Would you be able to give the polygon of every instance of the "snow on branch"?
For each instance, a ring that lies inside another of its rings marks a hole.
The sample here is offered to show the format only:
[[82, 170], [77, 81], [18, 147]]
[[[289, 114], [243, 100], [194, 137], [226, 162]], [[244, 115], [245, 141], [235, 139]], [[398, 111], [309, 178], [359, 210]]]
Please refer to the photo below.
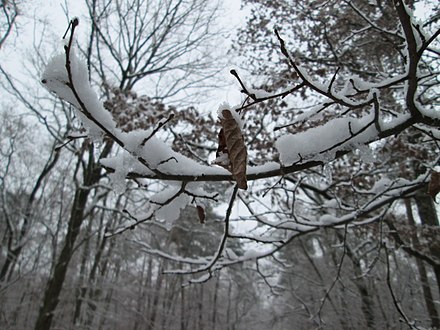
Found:
[[[106, 110], [89, 83], [86, 65], [75, 54], [73, 44], [75, 30], [79, 23], [76, 18], [71, 24], [69, 40], [64, 47], [65, 53], [55, 56], [48, 64], [43, 74], [42, 82], [48, 90], [74, 106], [80, 119], [87, 130], [89, 136], [98, 139], [104, 136], [108, 137], [125, 150], [132, 156], [132, 168], [137, 169], [142, 169], [144, 175], [163, 179], [173, 180], [180, 176], [185, 179], [179, 181], [196, 181], [198, 176], [211, 175], [225, 175], [227, 172], [217, 167], [202, 165], [172, 150], [167, 144], [155, 137], [159, 129], [172, 119], [172, 115], [164, 122], [160, 122], [157, 127], [144, 131], [139, 130], [126, 133], [118, 128], [110, 113]], [[120, 158], [103, 160], [103, 165], [117, 172]], [[193, 177], [195, 180], [187, 180], [187, 177]]]
[[[280, 155], [281, 163], [271, 163], [247, 168], [247, 180], [254, 180], [287, 174], [313, 167], [339, 157], [355, 149], [359, 146], [396, 134], [418, 122], [435, 126], [439, 123], [438, 115], [422, 110], [415, 100], [418, 85], [417, 66], [421, 55], [420, 51], [426, 49], [433, 38], [427, 38], [423, 44], [418, 46], [415, 42], [414, 30], [406, 27], [414, 25], [405, 9], [397, 6], [408, 47], [408, 59], [407, 72], [403, 75], [375, 83], [365, 83], [353, 76], [348, 79], [356, 89], [339, 91], [335, 89], [334, 83], [337, 72], [328, 84], [318, 83], [309, 76], [304, 68], [298, 65], [288, 50], [279, 32], [275, 31], [280, 44], [281, 51], [301, 80], [299, 84], [283, 92], [272, 95], [256, 91], [245, 86], [235, 69], [230, 72], [239, 80], [243, 93], [248, 96], [251, 102], [235, 109], [240, 111], [256, 103], [292, 94], [302, 89], [307, 88], [328, 99], [321, 108], [327, 108], [332, 105], [338, 105], [346, 108], [345, 115], [302, 133], [284, 135], [275, 143]], [[124, 168], [126, 176], [130, 178], [139, 177], [178, 181], [230, 181], [235, 180], [230, 172], [215, 166], [208, 166], [188, 158], [173, 150], [165, 143], [155, 137], [156, 132], [167, 123], [159, 123], [158, 126], [147, 131], [122, 132], [117, 126], [110, 113], [105, 109], [90, 85], [86, 67], [75, 54], [73, 45], [74, 35], [79, 22], [76, 18], [71, 24], [70, 37], [65, 47], [65, 53], [54, 57], [47, 66], [42, 81], [47, 89], [73, 105], [91, 137], [95, 138], [109, 137], [132, 156], [132, 161], [128, 169]], [[410, 113], [397, 115], [391, 120], [384, 120], [380, 106], [380, 91], [402, 83], [407, 83], [406, 102]], [[109, 171], [119, 171], [121, 167], [121, 159], [114, 158], [101, 161]], [[369, 114], [359, 117], [350, 115], [353, 110], [370, 108]], [[173, 120], [171, 115], [167, 120]]]
[[[117, 124], [111, 114], [104, 107], [89, 82], [87, 67], [75, 54], [73, 42], [79, 22], [75, 18], [70, 24], [70, 35], [64, 47], [64, 54], [53, 57], [44, 71], [42, 82], [48, 90], [75, 107], [89, 137], [99, 140], [105, 137], [123, 149], [125, 152], [99, 161], [108, 170], [118, 192], [124, 192], [124, 180], [145, 178], [168, 182], [166, 188], [151, 198], [143, 215], [132, 215], [127, 211], [129, 221], [106, 236], [119, 234], [153, 218], [164, 219], [169, 226], [179, 215], [180, 210], [200, 199], [217, 200], [217, 194], [208, 193], [201, 188], [200, 182], [230, 182], [235, 185], [224, 219], [224, 231], [217, 250], [211, 258], [184, 260], [170, 254], [165, 254], [145, 246], [146, 250], [173, 260], [201, 266], [190, 271], [183, 269], [168, 272], [183, 274], [204, 274], [196, 282], [208, 280], [214, 271], [230, 265], [273, 255], [293, 239], [324, 227], [348, 227], [353, 224], [366, 224], [383, 218], [387, 211], [384, 207], [405, 196], [411, 195], [425, 186], [429, 179], [430, 170], [413, 180], [399, 179], [374, 185], [370, 190], [355, 191], [364, 198], [352, 204], [333, 199], [326, 189], [298, 180], [290, 191], [285, 186], [294, 180], [290, 174], [324, 165], [376, 141], [396, 135], [415, 125], [421, 130], [427, 128], [432, 139], [437, 140], [439, 135], [434, 132], [440, 125], [440, 114], [432, 109], [427, 110], [417, 101], [421, 82], [424, 78], [420, 74], [420, 60], [439, 33], [426, 37], [414, 22], [402, 0], [394, 0], [402, 31], [398, 33], [406, 54], [401, 70], [393, 76], [374, 82], [367, 82], [354, 75], [343, 77], [340, 68], [323, 82], [312, 77], [287, 48], [279, 30], [274, 30], [280, 50], [297, 80], [281, 92], [271, 93], [249, 87], [234, 69], [230, 73], [236, 78], [246, 99], [241, 106], [232, 107], [220, 105], [219, 118], [222, 129], [218, 137], [218, 145], [216, 162], [210, 165], [196, 157], [192, 159], [173, 149], [159, 137], [159, 132], [178, 116], [171, 115], [147, 129], [124, 132]], [[272, 143], [279, 154], [259, 166], [249, 166], [248, 161], [252, 152], [247, 145], [246, 126], [250, 108], [259, 103], [305, 92], [317, 95], [320, 103], [296, 122], [271, 126], [280, 136]], [[315, 202], [315, 209], [324, 212], [312, 220], [297, 217], [293, 203], [290, 212], [268, 210], [267, 214], [254, 210], [247, 199], [252, 192], [238, 193], [238, 188], [247, 189], [250, 181], [272, 178], [279, 180], [268, 189], [281, 186], [285, 194], [294, 196], [300, 189], [308, 201]], [[263, 231], [243, 234], [234, 232], [230, 225], [232, 208], [237, 196]], [[227, 241], [231, 239], [262, 244], [267, 248], [260, 251], [250, 250], [239, 256], [227, 247]], [[331, 115], [299, 132], [291, 133], [284, 131], [298, 123], [321, 114], [331, 109], [336, 109]], [[403, 112], [390, 110], [382, 106], [383, 97], [397, 89], [402, 99]], [[331, 213], [327, 204], [317, 202], [336, 203], [340, 212]], [[364, 17], [371, 28], [378, 29], [376, 25]]]

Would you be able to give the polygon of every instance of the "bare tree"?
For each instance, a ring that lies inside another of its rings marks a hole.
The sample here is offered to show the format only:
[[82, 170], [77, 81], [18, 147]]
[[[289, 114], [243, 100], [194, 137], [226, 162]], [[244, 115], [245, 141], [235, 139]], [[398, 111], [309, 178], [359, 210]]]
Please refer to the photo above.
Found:
[[86, 55], [88, 67], [99, 75], [99, 86], [104, 83], [117, 86], [120, 90], [127, 91], [139, 89], [148, 90], [148, 96], [162, 101], [166, 99], [182, 100], [192, 93], [200, 93], [200, 87], [205, 89], [211, 82], [207, 79], [214, 79], [214, 75], [222, 66], [222, 59], [216, 54], [221, 54], [214, 44], [220, 41], [220, 29], [216, 21], [219, 4], [215, 1], [196, 0], [188, 1], [173, 0], [162, 2], [151, 0], [141, 0], [131, 1], [87, 0], [88, 16], [87, 22], [90, 26], [90, 38], [87, 48], [81, 51]]
[[16, 23], [16, 20], [20, 13], [18, 6], [20, 1], [12, 0], [2, 0], [0, 7], [1, 12], [0, 21], [0, 50], [2, 47], [6, 40], [11, 34]]
[[[204, 53], [203, 48], [216, 33], [213, 25], [216, 14], [217, 7], [205, 1], [167, 1], [164, 5], [154, 1], [87, 1], [91, 29], [88, 47], [83, 52], [90, 68], [96, 68], [97, 76], [91, 78], [103, 87], [103, 91], [109, 98], [112, 93], [119, 95], [131, 96], [135, 99], [134, 86], [149, 78], [154, 81], [155, 92], [152, 96], [157, 99], [160, 94], [162, 99], [176, 95], [179, 91], [188, 90], [193, 83], [197, 84], [211, 75], [213, 69], [211, 57]], [[77, 183], [66, 235], [59, 255], [56, 260], [53, 273], [47, 284], [43, 300], [34, 329], [49, 329], [53, 323], [55, 310], [59, 302], [68, 271], [89, 207], [94, 208], [90, 197], [99, 195], [100, 184], [105, 176], [98, 164], [99, 161], [109, 156], [115, 143], [108, 138], [103, 144], [99, 156], [95, 156], [94, 146], [86, 140], [79, 149], [75, 175], [82, 177]], [[120, 115], [119, 127], [124, 127], [128, 115], [116, 107], [119, 105], [109, 100], [106, 105], [110, 110]], [[151, 109], [141, 108], [133, 112], [131, 119], [139, 116], [139, 111], [159, 112], [161, 103], [151, 104]], [[77, 321], [82, 307], [78, 302], [75, 313]], [[194, 78], [191, 84], [186, 79], [184, 85], [180, 76]], [[100, 296], [92, 291], [88, 298], [94, 299]], [[86, 324], [93, 324], [93, 315], [89, 315]], [[72, 23], [71, 30], [75, 30], [77, 23], [77, 18]], [[140, 126], [146, 125], [147, 120], [142, 120]], [[147, 83], [143, 88], [152, 88]], [[68, 47], [72, 47], [72, 38]], [[89, 80], [87, 73], [85, 79]], [[172, 79], [171, 83], [166, 79]], [[166, 85], [162, 86], [164, 80]]]

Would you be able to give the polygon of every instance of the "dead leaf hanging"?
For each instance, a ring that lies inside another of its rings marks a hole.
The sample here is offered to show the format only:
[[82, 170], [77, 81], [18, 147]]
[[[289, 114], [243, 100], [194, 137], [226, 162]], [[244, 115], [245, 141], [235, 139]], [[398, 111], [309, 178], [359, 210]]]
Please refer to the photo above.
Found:
[[232, 114], [230, 110], [224, 109], [222, 113], [221, 123], [226, 144], [230, 165], [230, 170], [240, 189], [247, 189], [246, 169], [247, 163], [247, 152], [242, 133], [239, 125]]
[[196, 207], [200, 223], [203, 224], [205, 223], [205, 211], [203, 207], [199, 205], [196, 206]]
[[432, 172], [430, 181], [428, 187], [428, 192], [431, 197], [435, 200], [436, 196], [440, 191], [440, 172]]

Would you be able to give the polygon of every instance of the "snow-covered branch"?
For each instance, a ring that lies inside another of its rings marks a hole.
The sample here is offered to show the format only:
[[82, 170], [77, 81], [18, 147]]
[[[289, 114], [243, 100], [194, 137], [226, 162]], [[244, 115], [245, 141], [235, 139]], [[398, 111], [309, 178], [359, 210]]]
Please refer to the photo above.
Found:
[[[395, 7], [402, 31], [383, 31], [399, 40], [404, 56], [399, 63], [400, 67], [390, 74], [374, 81], [368, 81], [339, 68], [328, 78], [313, 77], [289, 49], [280, 32], [274, 30], [280, 50], [294, 77], [290, 87], [273, 93], [251, 88], [234, 69], [230, 73], [236, 78], [246, 99], [242, 105], [233, 107], [223, 104], [218, 109], [221, 128], [217, 141], [208, 141], [204, 151], [215, 150], [214, 145], [218, 142], [217, 159], [211, 165], [193, 150], [189, 153], [192, 158], [186, 157], [183, 150], [174, 150], [161, 134], [177, 119], [174, 111], [159, 120], [151, 119], [151, 127], [134, 130], [123, 130], [109, 111], [105, 108], [90, 84], [87, 67], [74, 52], [74, 40], [79, 22], [76, 18], [71, 23], [69, 37], [64, 47], [64, 54], [54, 57], [46, 67], [42, 81], [46, 88], [74, 106], [89, 136], [94, 140], [110, 139], [124, 151], [100, 160], [120, 193], [124, 191], [124, 184], [127, 179], [146, 179], [163, 183], [162, 190], [153, 195], [141, 215], [133, 215], [127, 211], [130, 219], [127, 225], [123, 225], [107, 236], [121, 233], [153, 218], [165, 220], [170, 227], [182, 209], [198, 200], [217, 201], [218, 194], [204, 192], [201, 183], [236, 182], [241, 190], [259, 185], [253, 182], [274, 178], [278, 180], [266, 189], [279, 198], [278, 210], [254, 210], [247, 196], [239, 194], [239, 199], [246, 207], [252, 219], [265, 230], [246, 234], [230, 231], [231, 211], [237, 192], [235, 187], [225, 216], [225, 229], [218, 250], [206, 265], [191, 271], [191, 273], [207, 272], [247, 260], [259, 259], [274, 254], [296, 237], [327, 227], [337, 227], [370, 223], [383, 218], [382, 208], [425, 187], [434, 164], [418, 172], [418, 178], [411, 180], [400, 178], [391, 180], [377, 179], [375, 183], [363, 182], [369, 189], [362, 189], [349, 182], [353, 177], [327, 188], [292, 177], [298, 172], [319, 172], [319, 168], [350, 154], [363, 153], [369, 144], [396, 136], [415, 125], [433, 140], [439, 140], [437, 129], [440, 123], [440, 116], [431, 108], [427, 109], [418, 101], [420, 86], [426, 77], [422, 75], [421, 59], [439, 33], [425, 37], [420, 26], [415, 23], [409, 10], [401, 0], [395, 0]], [[319, 103], [295, 120], [278, 123], [274, 115], [274, 123], [265, 129], [275, 131], [278, 135], [271, 147], [278, 153], [254, 166], [246, 165], [253, 152], [247, 144], [247, 122], [253, 121], [251, 110], [263, 102], [270, 102], [307, 93], [314, 96]], [[264, 245], [265, 249], [240, 256], [224, 253], [227, 239]], [[381, 29], [350, 2], [351, 7], [367, 26], [362, 32]], [[294, 205], [297, 196], [301, 196], [303, 205], [311, 205], [309, 214], [297, 216]], [[356, 200], [348, 202], [351, 196], [340, 197], [336, 195], [341, 191], [350, 191], [356, 194]], [[294, 201], [289, 206], [277, 193], [277, 188]], [[299, 123], [307, 123], [308, 127], [298, 131], [291, 129]], [[396, 109], [390, 109], [388, 101], [391, 94], [395, 99]], [[258, 200], [259, 195], [251, 191], [248, 195], [252, 201]], [[178, 130], [171, 129], [173, 135], [178, 138]], [[331, 209], [339, 209], [333, 215]], [[138, 77], [132, 74], [129, 79]]]
[[[418, 83], [416, 71], [420, 56], [414, 42], [413, 29], [405, 34], [408, 45], [409, 61], [406, 74], [372, 84], [368, 84], [352, 77], [348, 80], [357, 88], [354, 95], [353, 90], [337, 91], [333, 85], [336, 74], [328, 85], [315, 82], [296, 62], [288, 51], [280, 34], [276, 31], [282, 52], [288, 59], [290, 64], [302, 80], [298, 85], [286, 91], [272, 95], [261, 95], [245, 87], [236, 72], [232, 71], [241, 83], [243, 93], [247, 94], [252, 102], [236, 110], [241, 110], [256, 103], [273, 98], [284, 97], [306, 87], [329, 99], [323, 103], [322, 109], [334, 105], [339, 105], [348, 109], [344, 113], [358, 109], [370, 108], [365, 115], [358, 117], [344, 116], [332, 119], [326, 123], [301, 133], [283, 135], [275, 144], [280, 154], [280, 163], [268, 163], [264, 165], [248, 168], [246, 178], [250, 181], [292, 173], [317, 166], [346, 154], [360, 146], [394, 135], [417, 123], [437, 125], [437, 119], [427, 115], [414, 101]], [[97, 137], [104, 135], [110, 138], [132, 155], [132, 161], [129, 169], [124, 169], [128, 178], [147, 178], [187, 182], [192, 181], [232, 181], [232, 175], [218, 167], [201, 164], [196, 160], [189, 160], [153, 136], [172, 118], [171, 114], [167, 121], [159, 123], [155, 129], [145, 132], [123, 132], [119, 129], [109, 113], [102, 106], [87, 80], [88, 74], [85, 66], [74, 53], [73, 40], [78, 20], [73, 20], [69, 40], [65, 48], [65, 54], [55, 57], [48, 66], [43, 76], [43, 82], [48, 89], [77, 108], [90, 135]], [[402, 114], [390, 120], [384, 116], [380, 107], [380, 91], [400, 85], [403, 81], [407, 84], [406, 98], [409, 114]], [[118, 171], [121, 165], [118, 157], [101, 161], [109, 171]], [[406, 11], [401, 11], [402, 27], [412, 24]]]

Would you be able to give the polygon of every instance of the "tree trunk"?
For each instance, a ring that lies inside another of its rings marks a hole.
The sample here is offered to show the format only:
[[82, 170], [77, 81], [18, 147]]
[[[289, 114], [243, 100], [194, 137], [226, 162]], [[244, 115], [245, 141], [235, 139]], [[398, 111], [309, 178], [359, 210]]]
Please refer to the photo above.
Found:
[[419, 216], [422, 223], [423, 224], [431, 226], [439, 226], [439, 222], [437, 214], [434, 203], [430, 195], [423, 191], [420, 191], [415, 197], [417, 207]]
[[79, 233], [81, 225], [83, 221], [83, 211], [86, 204], [89, 190], [80, 189], [76, 191], [67, 233], [65, 240], [65, 242], [57, 262], [53, 276], [49, 281], [44, 295], [43, 304], [40, 310], [37, 321], [35, 326], [35, 330], [47, 330], [51, 328], [53, 318], [53, 314], [58, 303], [60, 294], [70, 260], [73, 254], [74, 244]]
[[148, 268], [145, 286], [146, 294], [146, 299], [145, 316], [148, 321], [150, 318], [152, 308], [152, 304], [153, 276], [153, 257], [150, 256], [148, 262]]
[[[73, 320], [73, 324], [77, 327], [80, 323], [81, 309], [83, 299], [84, 299], [87, 289], [85, 277], [86, 267], [90, 251], [90, 240], [87, 240], [84, 246], [81, 261], [79, 277], [78, 282], [76, 289], [75, 307]], [[87, 227], [87, 235], [90, 235], [92, 228], [92, 223], [91, 218]]]
[[[101, 175], [101, 168], [95, 163], [93, 152], [93, 145], [89, 145], [89, 158], [87, 166], [84, 170], [84, 175], [83, 186], [77, 188], [71, 210], [70, 218], [66, 235], [63, 247], [55, 265], [54, 273], [48, 282], [44, 295], [43, 302], [39, 312], [34, 330], [48, 330], [51, 328], [55, 310], [58, 304], [61, 291], [66, 275], [69, 264], [74, 252], [75, 242], [79, 234], [84, 218], [84, 211], [86, 207], [87, 201], [90, 191], [90, 187], [99, 182]], [[105, 157], [110, 151], [113, 143], [107, 143], [101, 153], [101, 157]], [[82, 162], [81, 156], [77, 161]]]
[[[150, 318], [149, 323], [145, 329], [152, 330], [155, 328], [156, 319], [158, 314], [160, 296], [162, 291], [162, 284], [164, 277], [163, 270], [166, 266], [161, 263], [158, 268], [158, 271], [154, 293], [154, 297], [152, 303], [152, 309]], [[162, 262], [165, 263], [165, 261]]]
[[173, 317], [173, 311], [175, 304], [174, 304], [177, 293], [178, 295], [178, 291], [176, 288], [177, 281], [174, 281], [172, 277], [168, 277], [165, 287], [165, 291], [163, 295], [161, 325], [161, 329], [164, 330], [169, 329], [170, 321]]
[[[436, 209], [433, 201], [431, 197], [424, 191], [420, 191], [415, 197], [415, 199], [420, 220], [423, 225], [434, 226], [439, 226], [439, 222]], [[438, 290], [440, 296], [440, 266], [432, 266], [436, 277]], [[430, 253], [434, 256], [440, 255], [440, 250], [438, 247], [430, 245]]]
[[[438, 313], [436, 309], [429, 282], [426, 270], [422, 260], [418, 258], [415, 258], [419, 274], [425, 301], [426, 305], [431, 321], [431, 327], [439, 329], [440, 327], [440, 321]], [[405, 199], [405, 204], [407, 216], [409, 224], [415, 228], [416, 224], [414, 218], [411, 206], [411, 202], [409, 199]], [[414, 230], [412, 237], [413, 245], [418, 246], [418, 239], [417, 234]]]
[[144, 321], [143, 319], [144, 315], [145, 305], [145, 299], [147, 294], [147, 284], [148, 280], [149, 279], [145, 278], [146, 264], [147, 256], [144, 256], [142, 263], [142, 269], [139, 277], [140, 277], [139, 281], [140, 285], [139, 292], [137, 299], [136, 306], [136, 314], [137, 314], [134, 321], [133, 330], [138, 330], [140, 327], [140, 323], [141, 325]]
[[355, 277], [354, 283], [356, 286], [359, 292], [361, 300], [361, 309], [365, 319], [366, 324], [366, 328], [371, 329], [375, 329], [375, 320], [376, 318], [374, 312], [375, 306], [371, 294], [368, 289], [368, 283], [363, 273], [361, 265], [361, 259], [354, 254], [351, 248], [348, 243], [344, 242], [344, 236], [337, 230], [337, 235], [340, 240], [345, 244], [346, 253], [347, 257], [351, 260]]
[[231, 281], [228, 281], [229, 286], [228, 287], [227, 301], [226, 320], [227, 329], [229, 330], [232, 329], [232, 320], [231, 316], [232, 302], [232, 285]]
[[[323, 285], [326, 285], [327, 281], [326, 276], [322, 274], [315, 261], [311, 256], [309, 252], [309, 249], [305, 241], [299, 238], [300, 246], [308, 261], [313, 268], [315, 274], [316, 274]], [[350, 327], [347, 323], [346, 313], [340, 310], [338, 302], [337, 303], [331, 295], [327, 295], [327, 299], [333, 311], [335, 316], [337, 316], [340, 323], [342, 329], [350, 329]], [[335, 267], [337, 267], [340, 260], [336, 253], [335, 249], [331, 249], [329, 255]], [[334, 238], [330, 238], [330, 232], [327, 232], [327, 235], [325, 236], [326, 241], [328, 239], [332, 240]], [[325, 238], [321, 238], [315, 237], [322, 246], [323, 243], [321, 240]], [[320, 322], [316, 322], [316, 318], [313, 318], [314, 322], [317, 326], [320, 326]], [[330, 241], [325, 243], [326, 245], [330, 246], [334, 243]], [[310, 300], [312, 301], [315, 299], [312, 293]], [[341, 239], [341, 235], [339, 238]], [[321, 250], [324, 251], [324, 249]]]
[[212, 310], [212, 330], [215, 330], [216, 326], [217, 318], [217, 305], [218, 295], [220, 280], [220, 273], [218, 273], [216, 280], [214, 291], [213, 303]]
[[56, 151], [54, 145], [50, 157], [42, 171], [38, 177], [37, 180], [27, 201], [25, 207], [22, 225], [15, 238], [12, 230], [11, 229], [8, 238], [6, 261], [3, 265], [0, 271], [0, 286], [5, 279], [9, 272], [8, 280], [10, 280], [10, 276], [12, 275], [12, 271], [20, 255], [24, 245], [24, 240], [28, 232], [31, 220], [34, 201], [44, 179], [51, 171], [55, 166], [59, 159], [59, 150]]
[[198, 302], [197, 301], [198, 311], [198, 329], [203, 330], [203, 305], [204, 289], [204, 285], [202, 284], [200, 284], [200, 288]]
[[[109, 317], [108, 315], [111, 314], [110, 308], [112, 300], [114, 289], [112, 288], [111, 287], [109, 291], [108, 291], [104, 300], [104, 309], [103, 307], [104, 312], [101, 316], [100, 322], [96, 322], [100, 324], [99, 325], [98, 329], [101, 330], [106, 326], [105, 330], [106, 329], [110, 326], [106, 322], [107, 318], [111, 318], [109, 319], [112, 320], [113, 315]], [[122, 264], [118, 263], [115, 270], [114, 280], [116, 283], [119, 281], [119, 277], [121, 269], [121, 265]], [[92, 324], [93, 318], [89, 318], [88, 322], [85, 328], [88, 329], [96, 329], [96, 326], [92, 328]], [[113, 321], [114, 323], [114, 318]]]
[[186, 320], [185, 301], [185, 289], [183, 286], [183, 279], [184, 278], [180, 277], [180, 283], [181, 287], [180, 291], [181, 295], [181, 307], [180, 324], [181, 330], [185, 330], [186, 328]]
[[[85, 325], [86, 328], [91, 328], [95, 317], [95, 313], [97, 306], [95, 302], [102, 293], [102, 284], [96, 279], [99, 278], [104, 280], [106, 275], [109, 262], [111, 256], [117, 240], [106, 240], [104, 232], [92, 267], [89, 278], [89, 285], [91, 288], [88, 293], [87, 306], [87, 315]], [[119, 275], [119, 272], [121, 267], [120, 262], [115, 264], [116, 268], [115, 275], [116, 279]], [[107, 251], [106, 256], [103, 256], [107, 242], [109, 243]], [[98, 273], [98, 267], [100, 270]], [[112, 294], [110, 292], [110, 297]]]

